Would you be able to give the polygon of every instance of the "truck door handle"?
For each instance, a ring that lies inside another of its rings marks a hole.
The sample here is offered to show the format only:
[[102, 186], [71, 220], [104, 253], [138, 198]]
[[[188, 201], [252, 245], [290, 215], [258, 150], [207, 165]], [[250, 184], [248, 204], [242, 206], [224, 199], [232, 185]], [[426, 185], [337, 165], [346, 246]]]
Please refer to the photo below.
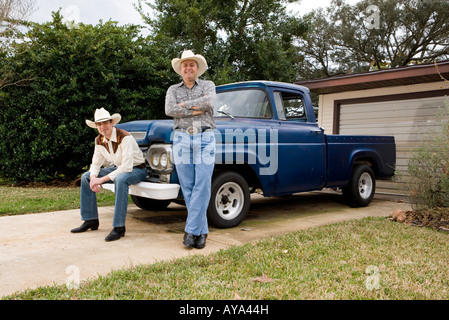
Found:
[[310, 131], [311, 133], [320, 134], [324, 132], [326, 130], [322, 127], [320, 127], [319, 130], [312, 130]]

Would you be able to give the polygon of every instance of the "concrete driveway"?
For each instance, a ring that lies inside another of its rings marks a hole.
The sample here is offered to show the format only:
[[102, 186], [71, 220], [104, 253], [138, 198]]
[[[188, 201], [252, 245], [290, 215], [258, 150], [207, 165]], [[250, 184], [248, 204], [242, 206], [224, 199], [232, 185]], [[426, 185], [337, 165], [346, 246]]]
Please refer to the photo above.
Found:
[[132, 205], [129, 205], [125, 237], [113, 242], [105, 242], [104, 238], [108, 235], [112, 228], [113, 207], [104, 207], [99, 209], [100, 221], [100, 230], [76, 234], [69, 233], [71, 229], [81, 224], [79, 210], [74, 210], [46, 213], [0, 217], [0, 297], [29, 288], [55, 284], [65, 284], [71, 281], [83, 280], [101, 275], [105, 275], [113, 270], [198, 254], [207, 254], [264, 237], [346, 220], [371, 216], [387, 216], [397, 209], [410, 210], [410, 205], [398, 199], [377, 195], [370, 206], [365, 208], [350, 208], [342, 203], [341, 196], [332, 191], [329, 192], [312, 192], [284, 197], [264, 198], [259, 195], [253, 195], [250, 213], [241, 225], [230, 229], [219, 229], [211, 228], [206, 247], [201, 250], [184, 248], [182, 242], [186, 213], [185, 207], [171, 203], [167, 211], [155, 212], [144, 211]]

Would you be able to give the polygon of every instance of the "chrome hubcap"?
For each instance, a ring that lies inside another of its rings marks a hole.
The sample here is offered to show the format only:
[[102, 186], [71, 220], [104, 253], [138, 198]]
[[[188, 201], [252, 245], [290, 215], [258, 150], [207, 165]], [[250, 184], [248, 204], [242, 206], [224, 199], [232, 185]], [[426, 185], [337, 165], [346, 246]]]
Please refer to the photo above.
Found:
[[222, 185], [216, 195], [215, 202], [216, 208], [218, 213], [220, 217], [226, 220], [231, 220], [235, 218], [240, 214], [243, 207], [244, 201], [244, 193], [240, 186], [236, 183], [232, 182], [229, 182]]

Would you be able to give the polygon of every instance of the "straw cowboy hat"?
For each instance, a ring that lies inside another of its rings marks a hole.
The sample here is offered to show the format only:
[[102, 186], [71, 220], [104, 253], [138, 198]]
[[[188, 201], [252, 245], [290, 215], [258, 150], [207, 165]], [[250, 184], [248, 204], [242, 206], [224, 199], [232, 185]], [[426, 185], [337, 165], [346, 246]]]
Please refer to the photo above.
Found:
[[201, 55], [197, 54], [195, 54], [190, 50], [185, 50], [182, 54], [181, 58], [175, 58], [171, 61], [173, 69], [176, 70], [174, 71], [180, 75], [181, 75], [180, 67], [182, 63], [183, 62], [187, 60], [193, 60], [197, 62], [198, 66], [198, 77], [202, 75], [207, 69], [208, 68], [206, 59]]
[[86, 119], [86, 123], [89, 127], [93, 128], [97, 128], [96, 122], [103, 122], [108, 120], [112, 120], [112, 124], [114, 125], [120, 122], [121, 118], [121, 114], [116, 113], [111, 116], [109, 112], [103, 108], [99, 109], [96, 109], [94, 116], [94, 121], [91, 121]]

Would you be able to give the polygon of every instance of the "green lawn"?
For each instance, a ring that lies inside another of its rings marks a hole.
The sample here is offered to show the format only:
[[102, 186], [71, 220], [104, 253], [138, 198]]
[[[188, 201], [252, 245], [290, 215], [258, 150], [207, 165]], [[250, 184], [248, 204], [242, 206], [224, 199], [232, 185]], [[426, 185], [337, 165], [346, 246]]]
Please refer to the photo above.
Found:
[[200, 255], [121, 270], [81, 283], [78, 289], [69, 289], [64, 285], [49, 286], [12, 295], [5, 299], [296, 299], [449, 299], [449, 236], [431, 229], [414, 227], [390, 221], [384, 218], [366, 218], [299, 231], [266, 239], [206, 255]]
[[[79, 208], [80, 204], [80, 187], [42, 187], [38, 188], [30, 187], [13, 187], [0, 185], [0, 216], [5, 215], [10, 215], [30, 213], [55, 211], [73, 209]], [[104, 190], [97, 196], [98, 206], [114, 205], [115, 196], [111, 191]]]

